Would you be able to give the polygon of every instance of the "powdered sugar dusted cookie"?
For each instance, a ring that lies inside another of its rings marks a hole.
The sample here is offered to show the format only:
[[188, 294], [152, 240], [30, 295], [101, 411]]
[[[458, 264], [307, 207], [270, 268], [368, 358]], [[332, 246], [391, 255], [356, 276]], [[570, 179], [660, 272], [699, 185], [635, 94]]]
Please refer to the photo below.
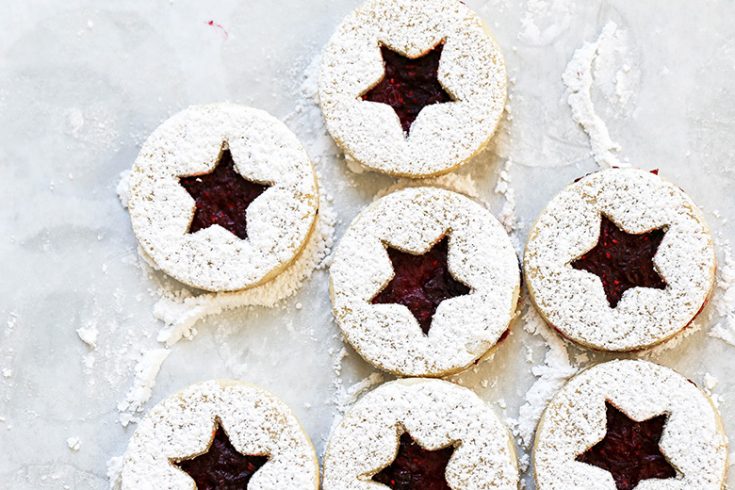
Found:
[[535, 475], [538, 490], [690, 490], [720, 490], [723, 486], [727, 465], [727, 439], [723, 432], [718, 412], [706, 395], [688, 380], [670, 369], [644, 361], [625, 360], [605, 363], [584, 371], [571, 380], [549, 403], [538, 426], [534, 454]]
[[338, 245], [331, 268], [331, 294], [334, 315], [345, 337], [364, 358], [382, 369], [404, 376], [442, 376], [464, 369], [488, 352], [503, 336], [514, 313], [518, 297], [520, 280], [517, 259], [509, 238], [500, 224], [485, 207], [461, 194], [434, 187], [418, 187], [397, 191], [374, 202], [356, 217]]
[[330, 436], [324, 462], [323, 490], [353, 490], [418, 488], [428, 490], [451, 488], [455, 490], [483, 489], [488, 490], [515, 490], [518, 486], [518, 473], [514, 447], [508, 431], [487, 405], [472, 391], [445, 381], [426, 379], [404, 379], [385, 384], [364, 396], [347, 412]]
[[425, 177], [449, 172], [465, 162], [485, 146], [495, 131], [506, 102], [506, 73], [503, 58], [487, 27], [475, 13], [458, 0], [368, 0], [344, 20], [325, 48], [322, 58], [319, 97], [328, 130], [347, 155], [372, 170], [408, 177]]
[[652, 173], [629, 168], [604, 170], [585, 177], [566, 188], [549, 203], [530, 232], [525, 254], [525, 274], [532, 299], [544, 318], [567, 338], [586, 346], [602, 350], [625, 351], [647, 348], [668, 339], [688, 325], [702, 308], [714, 285], [715, 259], [712, 237], [699, 209], [682, 190]]
[[267, 281], [292, 262], [302, 249], [314, 225], [318, 206], [318, 192], [315, 173], [306, 153], [294, 135], [280, 122], [263, 111], [232, 104], [213, 104], [191, 107], [175, 115], [157, 128], [144, 144], [132, 170], [129, 207], [134, 231], [143, 249], [161, 269], [178, 280], [195, 287], [216, 291], [245, 289]]
[[318, 462], [311, 443], [294, 416], [285, 404], [264, 390], [241, 382], [220, 380], [193, 385], [161, 402], [148, 413], [133, 436], [124, 456], [121, 481], [123, 490], [155, 489], [160, 490], [203, 490], [219, 488], [246, 488], [253, 490], [291, 489], [295, 490], [318, 489]]

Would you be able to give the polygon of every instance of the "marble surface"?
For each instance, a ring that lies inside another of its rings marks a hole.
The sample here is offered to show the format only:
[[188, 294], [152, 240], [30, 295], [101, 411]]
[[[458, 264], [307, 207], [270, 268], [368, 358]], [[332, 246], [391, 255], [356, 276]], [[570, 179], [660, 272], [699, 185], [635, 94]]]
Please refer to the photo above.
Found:
[[[285, 121], [302, 140], [316, 162], [338, 218], [336, 237], [366, 203], [396, 180], [379, 174], [351, 172], [328, 138], [313, 100], [314, 60], [336, 26], [359, 0], [183, 1], [4, 0], [0, 6], [0, 192], [6, 199], [0, 211], [0, 254], [3, 258], [0, 299], [0, 480], [3, 488], [107, 488], [106, 461], [123, 452], [136, 424], [123, 428], [117, 408], [130, 388], [141, 352], [160, 347], [155, 338], [162, 325], [152, 314], [160, 293], [181, 288], [141, 263], [127, 213], [115, 193], [121, 171], [130, 167], [144, 138], [165, 118], [191, 104], [227, 100], [263, 108]], [[530, 222], [554, 194], [575, 178], [598, 168], [587, 135], [574, 120], [562, 75], [577, 49], [598, 39], [605, 26], [615, 23], [615, 35], [597, 48], [591, 99], [611, 138], [620, 145], [619, 159], [644, 168], [655, 168], [685, 189], [703, 208], [717, 238], [721, 264], [734, 236], [735, 134], [735, 5], [730, 1], [468, 0], [491, 26], [505, 54], [511, 81], [509, 111], [492, 146], [461, 171], [495, 212], [518, 220], [512, 237], [521, 249]], [[342, 344], [330, 314], [326, 272], [318, 269], [297, 294], [273, 308], [241, 308], [207, 318], [196, 325], [198, 336], [174, 345], [157, 378], [148, 407], [191, 382], [215, 377], [243, 378], [268, 388], [292, 406], [321, 453], [333, 419], [373, 369]], [[571, 369], [565, 365], [565, 346], [552, 334], [527, 324], [528, 314], [514, 323], [513, 333], [491, 361], [452, 379], [474, 389], [518, 430], [529, 411], [545, 367], [554, 375], [589, 364], [583, 352], [570, 346]], [[668, 347], [640, 356], [673, 367], [701, 385], [706, 381], [716, 395], [729, 435], [735, 438], [735, 348], [709, 334], [728, 312], [723, 282], [714, 305], [705, 311], [694, 333]], [[98, 331], [95, 349], [81, 341], [76, 330]], [[498, 190], [497, 184], [502, 169], [508, 171]], [[614, 357], [594, 354], [592, 362]], [[525, 462], [529, 451], [519, 444]]]

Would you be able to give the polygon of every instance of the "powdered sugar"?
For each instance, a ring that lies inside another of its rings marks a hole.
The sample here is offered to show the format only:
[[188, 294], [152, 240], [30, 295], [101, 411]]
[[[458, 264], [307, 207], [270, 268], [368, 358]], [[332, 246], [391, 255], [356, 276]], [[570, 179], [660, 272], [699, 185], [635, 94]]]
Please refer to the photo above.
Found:
[[351, 408], [332, 432], [324, 460], [323, 490], [362, 490], [381, 486], [367, 481], [369, 477], [390, 464], [396, 453], [400, 434], [407, 431], [416, 442], [426, 449], [433, 450], [449, 446], [456, 446], [445, 472], [447, 483], [453, 488], [480, 488], [489, 490], [516, 489], [518, 485], [518, 474], [513, 446], [507, 430], [487, 405], [471, 391], [445, 381], [422, 379], [405, 379], [384, 384], [366, 395]]
[[138, 413], [142, 412], [145, 405], [151, 397], [156, 378], [163, 363], [170, 353], [170, 350], [161, 348], [162, 349], [152, 349], [143, 353], [135, 368], [135, 375], [133, 383], [126, 396], [125, 400], [119, 403], [117, 407], [120, 413], [120, 422], [123, 426], [127, 426], [131, 422], [137, 421], [135, 417]]
[[[699, 209], [679, 188], [648, 172], [632, 169], [611, 169], [592, 174], [569, 186], [550, 202], [531, 231], [526, 249], [524, 268], [531, 296], [543, 317], [566, 336], [579, 343], [599, 349], [620, 351], [646, 348], [668, 339], [688, 325], [700, 310], [713, 287], [715, 260], [712, 238]], [[632, 288], [627, 291], [614, 309], [609, 306], [599, 276], [571, 268], [568, 263], [594, 247], [598, 240], [602, 213], [629, 233], [641, 233], [660, 228], [667, 232], [654, 258], [655, 268], [667, 284], [666, 289]]]
[[[596, 113], [591, 92], [594, 79], [595, 61], [600, 53], [618, 34], [618, 26], [613, 22], [608, 22], [603, 29], [597, 40], [593, 42], [586, 42], [581, 48], [577, 49], [565, 70], [562, 78], [567, 88], [569, 105], [572, 110], [572, 117], [584, 130], [589, 137], [593, 156], [599, 165], [605, 167], [619, 167], [628, 165], [621, 162], [617, 156], [617, 152], [621, 149], [620, 145], [612, 140], [607, 127], [601, 117]], [[628, 80], [624, 71], [619, 73], [619, 84], [617, 84], [620, 98], [627, 100], [630, 96], [630, 89], [625, 85]]]
[[643, 361], [626, 360], [605, 363], [585, 371], [570, 381], [549, 404], [539, 425], [534, 454], [534, 463], [538, 490], [564, 490], [574, 488], [584, 488], [590, 490], [611, 490], [616, 487], [611, 474], [593, 466], [575, 461], [576, 457], [601, 440], [606, 434], [606, 401], [612, 403], [633, 420], [642, 421], [664, 414], [669, 415], [659, 447], [680, 475], [676, 478], [646, 481], [637, 488], [668, 490], [721, 490], [725, 476], [727, 455], [727, 439], [722, 430], [719, 415], [707, 397], [692, 383], [670, 369]]
[[735, 260], [732, 255], [732, 251], [727, 243], [723, 243], [720, 248], [722, 252], [723, 259], [718, 271], [717, 286], [713, 303], [714, 307], [719, 318], [718, 324], [714, 325], [710, 333], [711, 336], [718, 338], [735, 347]]
[[549, 401], [564, 385], [570, 377], [577, 373], [577, 368], [572, 365], [564, 342], [546, 323], [529, 302], [522, 318], [525, 330], [532, 335], [541, 335], [548, 347], [543, 364], [535, 365], [531, 368], [532, 373], [538, 378], [527, 392], [525, 396], [525, 403], [520, 407], [518, 419], [512, 422], [515, 427], [515, 433], [520, 439], [524, 447], [529, 448], [533, 440], [533, 436], [541, 416]]
[[[300, 253], [312, 230], [317, 215], [318, 197], [316, 177], [308, 157], [297, 138], [281, 122], [262, 111], [232, 104], [212, 104], [191, 107], [167, 120], [146, 141], [137, 159], [130, 178], [130, 213], [134, 231], [143, 249], [168, 274], [189, 285], [213, 291], [237, 290], [258, 285], [271, 279], [286, 267]], [[248, 209], [248, 240], [241, 240], [232, 233], [217, 225], [188, 234], [194, 208], [193, 199], [179, 183], [179, 177], [202, 174], [211, 171], [218, 160], [224, 144], [232, 153], [237, 171], [250, 181], [269, 183], [270, 187], [251, 203]]]
[[269, 393], [259, 388], [236, 381], [208, 381], [190, 387], [166, 399], [151, 410], [135, 432], [124, 456], [121, 481], [123, 490], [137, 490], [141, 488], [172, 489], [192, 489], [192, 481], [185, 473], [177, 469], [169, 461], [173, 459], [187, 459], [206, 452], [211, 442], [215, 421], [219, 421], [233, 446], [242, 454], [270, 456], [268, 462], [254, 474], [248, 485], [250, 490], [283, 489], [301, 490], [318, 488], [318, 463], [311, 443], [286, 405]]
[[[337, 248], [331, 270], [331, 294], [335, 318], [345, 337], [363, 357], [383, 369], [403, 375], [442, 376], [461, 370], [487, 353], [507, 328], [515, 310], [519, 288], [517, 259], [509, 238], [495, 218], [480, 204], [456, 193], [435, 187], [418, 187], [397, 191], [371, 204], [353, 221]], [[416, 319], [405, 306], [394, 304], [371, 304], [371, 300], [391, 279], [393, 271], [385, 245], [415, 254], [423, 254], [445, 235], [449, 236], [448, 266], [453, 276], [471, 288], [471, 293], [443, 301], [434, 314], [429, 335], [423, 333]]]
[[[320, 79], [320, 101], [330, 134], [347, 154], [370, 169], [406, 177], [424, 177], [448, 172], [465, 162], [486, 145], [500, 120], [506, 97], [506, 74], [503, 59], [487, 28], [477, 15], [457, 0], [369, 0], [344, 19], [324, 51]], [[418, 57], [443, 41], [444, 45], [438, 73], [439, 82], [456, 101], [426, 106], [411, 126], [410, 134], [406, 137], [395, 112], [389, 105], [359, 100], [360, 96], [382, 79], [384, 72], [379, 46], [383, 44], [410, 58]]]

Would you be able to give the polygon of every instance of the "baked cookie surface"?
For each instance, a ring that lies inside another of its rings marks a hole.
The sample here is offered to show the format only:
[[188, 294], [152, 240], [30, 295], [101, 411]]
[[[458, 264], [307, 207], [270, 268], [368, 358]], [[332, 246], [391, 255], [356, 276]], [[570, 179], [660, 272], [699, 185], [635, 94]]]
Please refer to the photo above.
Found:
[[173, 116], [154, 131], [142, 147], [132, 170], [129, 206], [133, 229], [144, 252], [165, 272], [183, 283], [211, 291], [241, 290], [266, 282], [292, 262], [307, 241], [316, 220], [318, 208], [318, 190], [315, 172], [304, 149], [294, 135], [281, 122], [262, 111], [233, 104], [224, 103], [191, 107]]
[[216, 380], [193, 385], [159, 403], [145, 417], [132, 437], [123, 459], [121, 482], [123, 490], [155, 489], [160, 490], [205, 490], [219, 488], [246, 488], [253, 490], [291, 489], [296, 490], [317, 489], [319, 477], [318, 462], [311, 442], [287, 406], [265, 390], [238, 381]]
[[517, 490], [519, 477], [513, 443], [508, 431], [486, 403], [470, 390], [445, 381], [428, 379], [404, 379], [384, 384], [362, 397], [345, 415], [330, 436], [324, 462], [323, 490], [414, 489], [437, 490], [443, 489], [464, 490], [474, 489], [497, 490]]
[[474, 12], [458, 0], [368, 0], [345, 18], [324, 49], [321, 65], [319, 99], [329, 132], [347, 156], [372, 170], [405, 177], [425, 177], [449, 172], [464, 163], [485, 146], [494, 133], [505, 106], [507, 87], [505, 65], [501, 54], [486, 25]]
[[355, 218], [337, 246], [330, 272], [330, 290], [335, 318], [346, 339], [364, 358], [382, 369], [404, 376], [443, 376], [463, 369], [483, 356], [502, 339], [514, 314], [520, 287], [519, 266], [511, 242], [502, 226], [484, 206], [461, 194], [436, 187], [418, 187], [399, 190], [372, 203]]
[[533, 457], [538, 490], [682, 490], [687, 489], [720, 490], [724, 482], [727, 465], [727, 442], [717, 410], [707, 396], [688, 380], [672, 370], [649, 362], [636, 360], [620, 360], [597, 365], [574, 377], [549, 403], [538, 425]]
[[627, 351], [647, 348], [666, 340], [685, 328], [702, 309], [713, 288], [715, 275], [715, 257], [712, 237], [700, 210], [682, 190], [652, 173], [635, 169], [610, 169], [591, 174], [574, 183], [555, 196], [543, 211], [530, 231], [524, 259], [524, 272], [531, 298], [542, 316], [564, 336], [582, 345], [600, 350]]

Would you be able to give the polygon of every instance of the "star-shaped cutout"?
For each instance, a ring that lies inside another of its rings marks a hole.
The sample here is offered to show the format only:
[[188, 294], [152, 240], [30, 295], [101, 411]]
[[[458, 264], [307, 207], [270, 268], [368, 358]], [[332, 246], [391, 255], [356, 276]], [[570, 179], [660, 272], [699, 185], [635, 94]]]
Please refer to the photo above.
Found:
[[256, 455], [243, 455], [237, 451], [222, 428], [218, 419], [215, 423], [213, 440], [206, 452], [191, 459], [171, 461], [173, 464], [186, 473], [195, 481], [197, 490], [242, 490], [247, 489], [248, 483], [252, 477], [268, 460], [268, 456]]
[[388, 104], [394, 109], [399, 118], [402, 127], [405, 133], [409, 133], [412, 124], [424, 107], [432, 104], [449, 102], [455, 99], [447, 92], [438, 80], [438, 68], [444, 44], [441, 42], [420, 57], [414, 58], [409, 58], [381, 44], [380, 48], [385, 69], [383, 78], [374, 86], [361, 95], [362, 100]]
[[602, 214], [598, 243], [588, 252], [571, 262], [571, 266], [575, 269], [589, 272], [598, 276], [601, 280], [609, 305], [614, 309], [627, 289], [638, 287], [665, 289], [667, 284], [656, 270], [653, 261], [665, 233], [664, 229], [657, 229], [640, 234], [630, 234], [622, 230], [606, 216]]
[[249, 205], [270, 186], [250, 181], [246, 179], [236, 171], [233, 158], [229, 149], [223, 146], [218, 162], [211, 173], [180, 177], [179, 182], [195, 201], [195, 212], [188, 231], [190, 233], [215, 225], [219, 225], [243, 240], [247, 238], [247, 218], [246, 211]]
[[577, 461], [599, 467], [611, 473], [615, 482], [617, 490], [633, 490], [642, 480], [675, 478], [677, 474], [660, 450], [659, 443], [669, 415], [664, 414], [642, 422], [635, 422], [611, 403], [606, 402], [607, 422], [607, 432], [604, 438], [594, 446], [576, 458]]
[[421, 255], [415, 255], [387, 246], [387, 252], [393, 267], [394, 275], [390, 282], [372, 299], [372, 304], [400, 304], [406, 306], [414, 316], [425, 334], [429, 332], [433, 316], [440, 303], [446, 299], [469, 294], [471, 289], [454, 278], [448, 268], [448, 237], [446, 235], [428, 251]]
[[455, 448], [451, 446], [433, 451], [427, 450], [417, 444], [409, 434], [405, 432], [401, 436], [397, 455], [391, 464], [373, 476], [372, 480], [383, 484], [394, 490], [451, 490], [445, 478], [446, 467], [453, 453]]

